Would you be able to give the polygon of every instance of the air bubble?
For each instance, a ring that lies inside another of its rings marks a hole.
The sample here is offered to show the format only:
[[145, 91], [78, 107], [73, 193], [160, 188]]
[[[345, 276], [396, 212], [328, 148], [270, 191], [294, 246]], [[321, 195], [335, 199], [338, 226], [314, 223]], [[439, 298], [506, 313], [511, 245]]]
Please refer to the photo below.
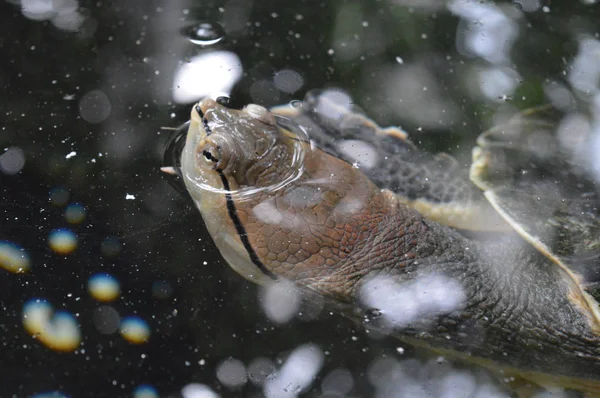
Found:
[[24, 249], [10, 242], [4, 241], [0, 241], [0, 268], [13, 273], [22, 273], [27, 272], [30, 268], [31, 264], [29, 256]]
[[67, 229], [58, 229], [53, 231], [49, 234], [48, 241], [49, 246], [54, 252], [58, 254], [65, 255], [72, 253], [77, 247], [77, 237], [75, 233]]
[[202, 46], [209, 46], [218, 43], [224, 38], [225, 34], [223, 27], [219, 24], [215, 22], [201, 22], [192, 26], [186, 27], [181, 30], [181, 34], [185, 36], [191, 43]]
[[150, 336], [150, 328], [146, 321], [138, 317], [134, 316], [130, 316], [123, 319], [120, 326], [120, 332], [121, 336], [129, 342], [133, 344], [141, 344], [147, 342]]
[[108, 302], [116, 300], [120, 294], [120, 285], [118, 280], [110, 274], [100, 273], [101, 274], [96, 274], [89, 278], [88, 283], [88, 291], [93, 298], [101, 302]]

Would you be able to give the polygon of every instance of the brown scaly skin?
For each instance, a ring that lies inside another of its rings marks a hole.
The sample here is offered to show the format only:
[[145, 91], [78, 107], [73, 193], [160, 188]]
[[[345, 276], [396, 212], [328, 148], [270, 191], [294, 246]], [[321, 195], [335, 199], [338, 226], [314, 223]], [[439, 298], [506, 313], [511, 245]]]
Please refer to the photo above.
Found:
[[[278, 182], [279, 175], [290, 167], [295, 142], [280, 132], [265, 109], [255, 108], [244, 111], [229, 110], [209, 100], [199, 103], [202, 117], [194, 110], [182, 161], [182, 169], [186, 183], [220, 251], [233, 268], [247, 278], [260, 283], [268, 283], [275, 278], [284, 278], [362, 311], [368, 310], [359, 299], [361, 286], [375, 276], [388, 276], [401, 285], [424, 275], [441, 275], [458, 283], [463, 291], [465, 300], [451, 312], [432, 314], [394, 332], [402, 338], [417, 339], [432, 347], [484, 359], [508, 368], [587, 380], [591, 384], [600, 383], [600, 341], [578, 286], [558, 267], [515, 234], [493, 242], [471, 241], [448, 227], [426, 219], [402, 203], [390, 192], [378, 189], [365, 175], [345, 162], [304, 144], [303, 172], [296, 180], [274, 191], [262, 190], [239, 200], [223, 191], [212, 192], [198, 187], [198, 181], [221, 191], [226, 183], [231, 191], [246, 187], [268, 187]], [[229, 158], [229, 163], [202, 160], [207, 149], [214, 150], [213, 141], [237, 143], [229, 146], [220, 144], [216, 153]], [[576, 381], [570, 387], [590, 388]], [[206, 136], [204, 124], [209, 125], [210, 135]], [[246, 152], [235, 151], [244, 146]]]

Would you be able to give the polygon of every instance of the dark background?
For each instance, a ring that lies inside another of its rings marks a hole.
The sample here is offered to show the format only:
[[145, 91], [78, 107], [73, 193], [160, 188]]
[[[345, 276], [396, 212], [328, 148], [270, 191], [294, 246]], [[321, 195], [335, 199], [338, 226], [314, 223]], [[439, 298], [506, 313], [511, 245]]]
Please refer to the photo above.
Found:
[[[418, 391], [396, 386], [393, 396], [487, 396], [479, 385], [494, 385], [478, 371], [447, 363], [439, 364], [441, 371], [431, 372], [431, 361], [398, 341], [372, 339], [346, 319], [323, 310], [317, 320], [297, 318], [282, 326], [271, 323], [259, 306], [259, 290], [227, 267], [206, 233], [201, 219], [185, 196], [175, 190], [160, 171], [164, 146], [172, 132], [160, 127], [176, 127], [187, 120], [192, 102], [176, 104], [171, 91], [176, 70], [194, 56], [223, 49], [238, 55], [244, 73], [230, 93], [232, 107], [254, 102], [269, 106], [300, 99], [312, 88], [339, 87], [381, 125], [402, 125], [419, 145], [429, 150], [450, 152], [467, 164], [473, 139], [489, 126], [526, 107], [555, 100], [565, 107], [576, 101], [593, 109], [600, 56], [583, 58], [583, 72], [576, 70], [585, 38], [598, 45], [598, 6], [573, 0], [506, 2], [454, 1], [465, 9], [461, 14], [445, 1], [257, 1], [21, 1], [13, 0], [0, 2], [0, 156], [9, 148], [21, 149], [26, 165], [16, 174], [0, 172], [0, 240], [23, 247], [31, 259], [31, 270], [19, 276], [0, 269], [0, 397], [24, 397], [55, 390], [68, 397], [128, 397], [142, 382], [152, 384], [161, 396], [175, 396], [189, 383], [202, 383], [222, 396], [261, 396], [263, 390], [249, 382], [233, 390], [221, 384], [216, 373], [217, 365], [231, 356], [247, 364], [259, 356], [276, 362], [298, 346], [312, 341], [325, 353], [325, 364], [304, 396], [343, 396], [343, 391], [324, 393], [323, 381], [334, 369], [349, 369], [354, 383], [347, 396], [392, 396], [368, 374], [375, 359], [387, 358], [410, 367]], [[37, 296], [77, 316], [83, 338], [81, 347], [74, 353], [57, 353], [34, 340], [21, 325], [23, 303]], [[110, 305], [123, 316], [136, 314], [147, 321], [152, 331], [148, 344], [132, 345], [115, 333], [102, 335], [92, 319], [100, 304], [87, 293], [87, 279], [96, 272], [108, 272], [120, 280], [122, 295]], [[86, 209], [86, 220], [78, 226], [68, 225], [63, 217], [64, 207], [50, 203], [50, 192], [58, 187], [70, 192], [69, 203], [80, 202]], [[70, 227], [78, 235], [78, 247], [71, 255], [57, 255], [47, 246], [48, 233], [59, 227]], [[436, 394], [434, 387], [453, 374], [474, 375], [478, 385], [460, 395]], [[201, 46], [191, 43], [184, 33], [204, 20], [224, 37], [217, 45]], [[501, 95], [485, 93], [480, 71], [503, 70], [510, 83]], [[292, 69], [302, 77], [302, 86], [293, 92], [283, 92], [272, 82], [278, 70]], [[465, 47], [464, 40], [484, 28], [484, 38], [500, 46], [487, 57]], [[81, 101], [91, 90], [102, 90], [111, 105], [108, 115], [104, 102], [93, 103], [91, 117], [82, 118]], [[108, 237], [119, 243], [120, 251], [113, 255], [101, 249]], [[44, 4], [54, 4], [46, 14], [26, 12]], [[61, 23], [60, 12], [76, 10], [76, 17]], [[168, 294], [156, 294], [157, 281], [168, 287]], [[582, 74], [592, 84], [587, 90], [576, 79]], [[484, 6], [480, 19], [464, 15]], [[549, 92], [563, 93], [557, 101]], [[506, 36], [508, 23], [515, 34]], [[507, 392], [493, 387], [500, 397]], [[506, 21], [496, 26], [500, 14]], [[395, 348], [405, 347], [403, 356]]]

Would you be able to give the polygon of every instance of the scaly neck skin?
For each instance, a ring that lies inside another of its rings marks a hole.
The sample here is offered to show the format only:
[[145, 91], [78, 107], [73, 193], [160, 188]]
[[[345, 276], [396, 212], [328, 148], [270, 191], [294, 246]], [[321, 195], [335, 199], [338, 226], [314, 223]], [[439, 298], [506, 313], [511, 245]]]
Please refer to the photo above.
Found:
[[[362, 174], [343, 161], [325, 154], [308, 152], [305, 161], [305, 171], [300, 180], [274, 193], [259, 195], [251, 200], [237, 204], [238, 214], [247, 231], [249, 241], [261, 262], [273, 273], [328, 296], [355, 305], [362, 286], [376, 276], [389, 276], [399, 289], [423, 275], [441, 275], [459, 286], [464, 300], [454, 308], [434, 315], [417, 325], [426, 325], [426, 330], [410, 325], [399, 334], [416, 337], [435, 347], [447, 348], [520, 368], [565, 374], [590, 376], [600, 370], [598, 341], [590, 331], [588, 318], [567, 298], [572, 287], [557, 267], [517, 237], [508, 237], [499, 242], [481, 244], [467, 239], [452, 229], [423, 218], [419, 213], [401, 204], [390, 192], [379, 190]], [[424, 292], [421, 298], [427, 300], [429, 296]], [[573, 353], [582, 352], [585, 358]]]

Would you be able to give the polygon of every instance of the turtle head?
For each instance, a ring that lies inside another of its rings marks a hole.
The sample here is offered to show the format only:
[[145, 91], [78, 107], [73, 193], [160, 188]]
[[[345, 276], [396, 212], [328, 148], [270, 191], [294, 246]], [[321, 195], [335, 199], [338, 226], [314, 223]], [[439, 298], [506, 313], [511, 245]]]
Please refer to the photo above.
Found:
[[298, 136], [298, 132], [293, 132], [278, 125], [278, 118], [262, 106], [251, 104], [240, 110], [230, 109], [211, 99], [204, 99], [192, 108], [191, 119], [186, 142], [182, 157], [182, 170], [186, 185], [205, 190], [220, 192], [228, 191], [232, 195], [243, 195], [259, 189], [273, 189], [297, 175], [301, 170], [301, 159], [303, 148], [300, 142], [307, 139]]
[[289, 119], [273, 114], [262, 106], [251, 104], [240, 110], [230, 109], [211, 99], [205, 99], [193, 106], [185, 144], [181, 155], [180, 170], [187, 190], [200, 211], [209, 233], [226, 260], [238, 273], [258, 284], [274, 278], [258, 261], [250, 240], [254, 235], [253, 231], [261, 225], [249, 218], [255, 205], [268, 197], [290, 187], [304, 173], [304, 155], [310, 150], [306, 133]]

